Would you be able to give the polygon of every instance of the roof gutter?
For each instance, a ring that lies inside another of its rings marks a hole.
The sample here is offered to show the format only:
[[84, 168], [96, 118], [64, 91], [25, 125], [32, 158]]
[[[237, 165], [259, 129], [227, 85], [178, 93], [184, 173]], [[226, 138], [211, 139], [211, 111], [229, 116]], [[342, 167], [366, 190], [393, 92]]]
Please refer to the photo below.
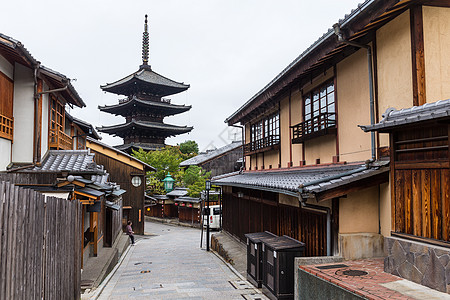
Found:
[[272, 188], [260, 186], [242, 184], [238, 183], [224, 183], [212, 181], [213, 185], [224, 186], [231, 186], [243, 188], [258, 190], [283, 194], [295, 197], [298, 197], [298, 193], [294, 191], [276, 188]]

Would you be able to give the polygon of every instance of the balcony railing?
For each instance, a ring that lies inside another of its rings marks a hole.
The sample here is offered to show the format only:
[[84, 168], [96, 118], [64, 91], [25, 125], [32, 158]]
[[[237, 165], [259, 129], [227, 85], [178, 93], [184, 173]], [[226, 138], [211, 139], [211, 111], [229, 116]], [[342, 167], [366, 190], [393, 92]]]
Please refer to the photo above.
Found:
[[50, 130], [50, 132], [49, 147], [54, 149], [61, 150], [72, 150], [73, 148], [72, 140], [71, 136], [67, 135], [63, 131], [59, 130]]
[[323, 113], [316, 116], [311, 119], [292, 126], [293, 134], [292, 143], [295, 144], [302, 143], [306, 140], [319, 136], [336, 133], [336, 113]]
[[280, 143], [280, 139], [279, 135], [271, 135], [255, 141], [254, 141], [244, 145], [244, 151], [245, 155], [249, 155], [260, 152], [262, 152], [267, 151], [278, 148]]
[[13, 134], [14, 122], [13, 118], [10, 118], [0, 114], [0, 137], [5, 138], [11, 140], [13, 140]]

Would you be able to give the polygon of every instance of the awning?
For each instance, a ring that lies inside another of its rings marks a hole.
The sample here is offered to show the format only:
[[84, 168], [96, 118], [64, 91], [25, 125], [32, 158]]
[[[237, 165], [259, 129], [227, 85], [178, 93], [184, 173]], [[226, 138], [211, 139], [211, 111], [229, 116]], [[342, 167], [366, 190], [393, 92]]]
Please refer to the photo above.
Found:
[[324, 167], [306, 167], [295, 169], [271, 171], [257, 171], [238, 173], [231, 173], [230, 176], [223, 175], [213, 178], [212, 183], [221, 186], [232, 186], [251, 189], [261, 190], [284, 194], [304, 199], [313, 198], [318, 202], [324, 200], [342, 196], [346, 194], [350, 191], [354, 191], [383, 183], [388, 181], [389, 161], [379, 161], [365, 165], [358, 164], [348, 165], [344, 164]]
[[108, 208], [110, 208], [117, 211], [120, 210], [120, 205], [114, 203], [109, 201], [105, 201], [105, 206]]

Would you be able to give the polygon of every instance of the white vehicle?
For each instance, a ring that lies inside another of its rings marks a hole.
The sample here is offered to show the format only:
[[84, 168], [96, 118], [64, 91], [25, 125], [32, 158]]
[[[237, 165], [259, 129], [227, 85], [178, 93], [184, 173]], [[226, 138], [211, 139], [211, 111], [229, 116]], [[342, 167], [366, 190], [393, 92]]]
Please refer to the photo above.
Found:
[[208, 208], [207, 207], [203, 208], [203, 225], [206, 229], [207, 223], [208, 221], [210, 229], [219, 229], [221, 224], [221, 209], [220, 205], [214, 205], [209, 207], [210, 212], [209, 215], [209, 221], [207, 212]]

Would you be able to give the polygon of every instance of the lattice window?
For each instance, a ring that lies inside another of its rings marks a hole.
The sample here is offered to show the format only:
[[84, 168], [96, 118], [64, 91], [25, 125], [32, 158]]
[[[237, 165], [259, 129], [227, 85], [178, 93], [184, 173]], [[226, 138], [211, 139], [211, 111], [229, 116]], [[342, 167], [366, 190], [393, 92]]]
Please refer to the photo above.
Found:
[[[331, 120], [335, 120], [335, 92], [334, 81], [332, 80], [323, 84], [317, 88], [308, 93], [303, 95], [304, 101], [304, 122], [319, 118], [320, 115], [330, 114], [328, 118]], [[312, 122], [313, 126], [310, 127], [306, 133], [309, 133], [325, 129], [326, 128], [326, 124], [318, 122]]]

